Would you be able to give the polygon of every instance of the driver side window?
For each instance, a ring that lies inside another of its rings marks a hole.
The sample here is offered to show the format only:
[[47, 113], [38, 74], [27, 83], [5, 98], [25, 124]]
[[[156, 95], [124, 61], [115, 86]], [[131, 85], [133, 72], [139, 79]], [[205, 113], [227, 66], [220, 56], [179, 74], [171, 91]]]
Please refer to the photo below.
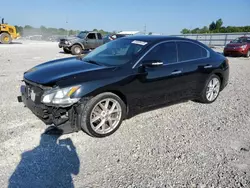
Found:
[[174, 42], [166, 42], [161, 44], [160, 44], [153, 48], [143, 59], [143, 61], [152, 61], [150, 60], [156, 61], [160, 61], [164, 64], [176, 63], [177, 61], [177, 50], [176, 43]]
[[87, 37], [89, 39], [96, 39], [96, 37], [95, 33], [89, 33]]

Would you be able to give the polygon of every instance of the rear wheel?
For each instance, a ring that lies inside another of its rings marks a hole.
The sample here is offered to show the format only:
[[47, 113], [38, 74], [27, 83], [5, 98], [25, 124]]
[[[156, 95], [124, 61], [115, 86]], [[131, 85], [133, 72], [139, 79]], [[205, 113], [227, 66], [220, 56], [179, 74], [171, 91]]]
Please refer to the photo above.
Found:
[[211, 103], [215, 101], [219, 95], [221, 86], [221, 79], [216, 75], [211, 75], [207, 81], [203, 90], [201, 94], [200, 100], [199, 98], [198, 100], [199, 102], [206, 103]]
[[0, 36], [0, 42], [3, 44], [9, 44], [13, 41], [12, 40], [11, 36], [7, 33], [2, 33]]
[[73, 45], [71, 48], [71, 53], [74, 55], [78, 55], [82, 54], [83, 49], [82, 48], [80, 45]]
[[103, 93], [96, 96], [91, 99], [85, 104], [83, 105], [82, 109], [81, 118], [82, 116], [81, 122], [81, 126], [84, 131], [91, 136], [98, 137], [103, 137], [108, 136], [112, 134], [118, 129], [124, 118], [126, 110], [126, 107], [123, 101], [116, 95], [112, 93], [106, 92], [108, 93]]
[[63, 48], [63, 51], [67, 54], [71, 52], [69, 49], [65, 48]]

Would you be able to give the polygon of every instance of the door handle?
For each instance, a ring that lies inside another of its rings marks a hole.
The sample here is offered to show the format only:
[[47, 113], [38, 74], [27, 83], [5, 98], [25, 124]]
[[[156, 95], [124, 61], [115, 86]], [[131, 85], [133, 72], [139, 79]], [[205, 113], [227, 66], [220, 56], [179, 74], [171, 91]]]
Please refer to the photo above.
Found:
[[178, 70], [174, 71], [170, 74], [173, 75], [179, 74], [183, 71]]
[[210, 68], [212, 68], [212, 65], [208, 65], [204, 66], [205, 69]]

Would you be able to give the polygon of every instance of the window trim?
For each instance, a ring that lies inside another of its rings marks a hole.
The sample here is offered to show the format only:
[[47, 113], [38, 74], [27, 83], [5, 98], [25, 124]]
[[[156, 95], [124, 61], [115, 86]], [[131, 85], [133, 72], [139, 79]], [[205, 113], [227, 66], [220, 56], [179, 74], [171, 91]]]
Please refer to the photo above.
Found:
[[[171, 42], [175, 42], [176, 46], [177, 54], [177, 62], [173, 63], [172, 62], [171, 65], [181, 63], [197, 60], [205, 59], [210, 58], [210, 51], [209, 51], [204, 47], [202, 45], [195, 43], [197, 42], [182, 40], [169, 40], [167, 41], [163, 41], [158, 43], [154, 45], [146, 52], [145, 53], [140, 59], [136, 61], [137, 62], [133, 65], [132, 69], [136, 68], [136, 67], [146, 55], [156, 47], [161, 44]], [[179, 51], [178, 49], [177, 42], [186, 42], [191, 43], [197, 45], [202, 48], [206, 50], [207, 52], [207, 57], [197, 58], [183, 61], [179, 61], [179, 59], [178, 55], [179, 55], [178, 51]], [[166, 65], [170, 65], [171, 64], [166, 64]]]
[[[88, 33], [88, 35], [85, 37], [87, 38], [90, 40], [97, 40], [97, 36], [96, 33]], [[91, 35], [91, 34], [95, 36], [95, 39], [91, 39], [87, 37], [90, 35]]]
[[[99, 40], [103, 39], [102, 38], [102, 35], [100, 33], [96, 33], [98, 41]], [[99, 37], [100, 35], [100, 39]]]

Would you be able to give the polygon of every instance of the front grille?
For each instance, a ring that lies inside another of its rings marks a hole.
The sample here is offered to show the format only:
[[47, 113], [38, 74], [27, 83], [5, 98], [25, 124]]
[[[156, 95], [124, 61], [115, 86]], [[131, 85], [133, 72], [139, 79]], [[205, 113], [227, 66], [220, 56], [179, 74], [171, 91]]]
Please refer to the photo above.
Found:
[[65, 42], [67, 41], [65, 39], [61, 39], [60, 42], [60, 44], [67, 44]]
[[26, 87], [27, 97], [33, 101], [34, 101], [35, 104], [41, 104], [41, 98], [45, 90], [49, 88], [44, 86], [25, 80], [24, 81], [26, 85]]

